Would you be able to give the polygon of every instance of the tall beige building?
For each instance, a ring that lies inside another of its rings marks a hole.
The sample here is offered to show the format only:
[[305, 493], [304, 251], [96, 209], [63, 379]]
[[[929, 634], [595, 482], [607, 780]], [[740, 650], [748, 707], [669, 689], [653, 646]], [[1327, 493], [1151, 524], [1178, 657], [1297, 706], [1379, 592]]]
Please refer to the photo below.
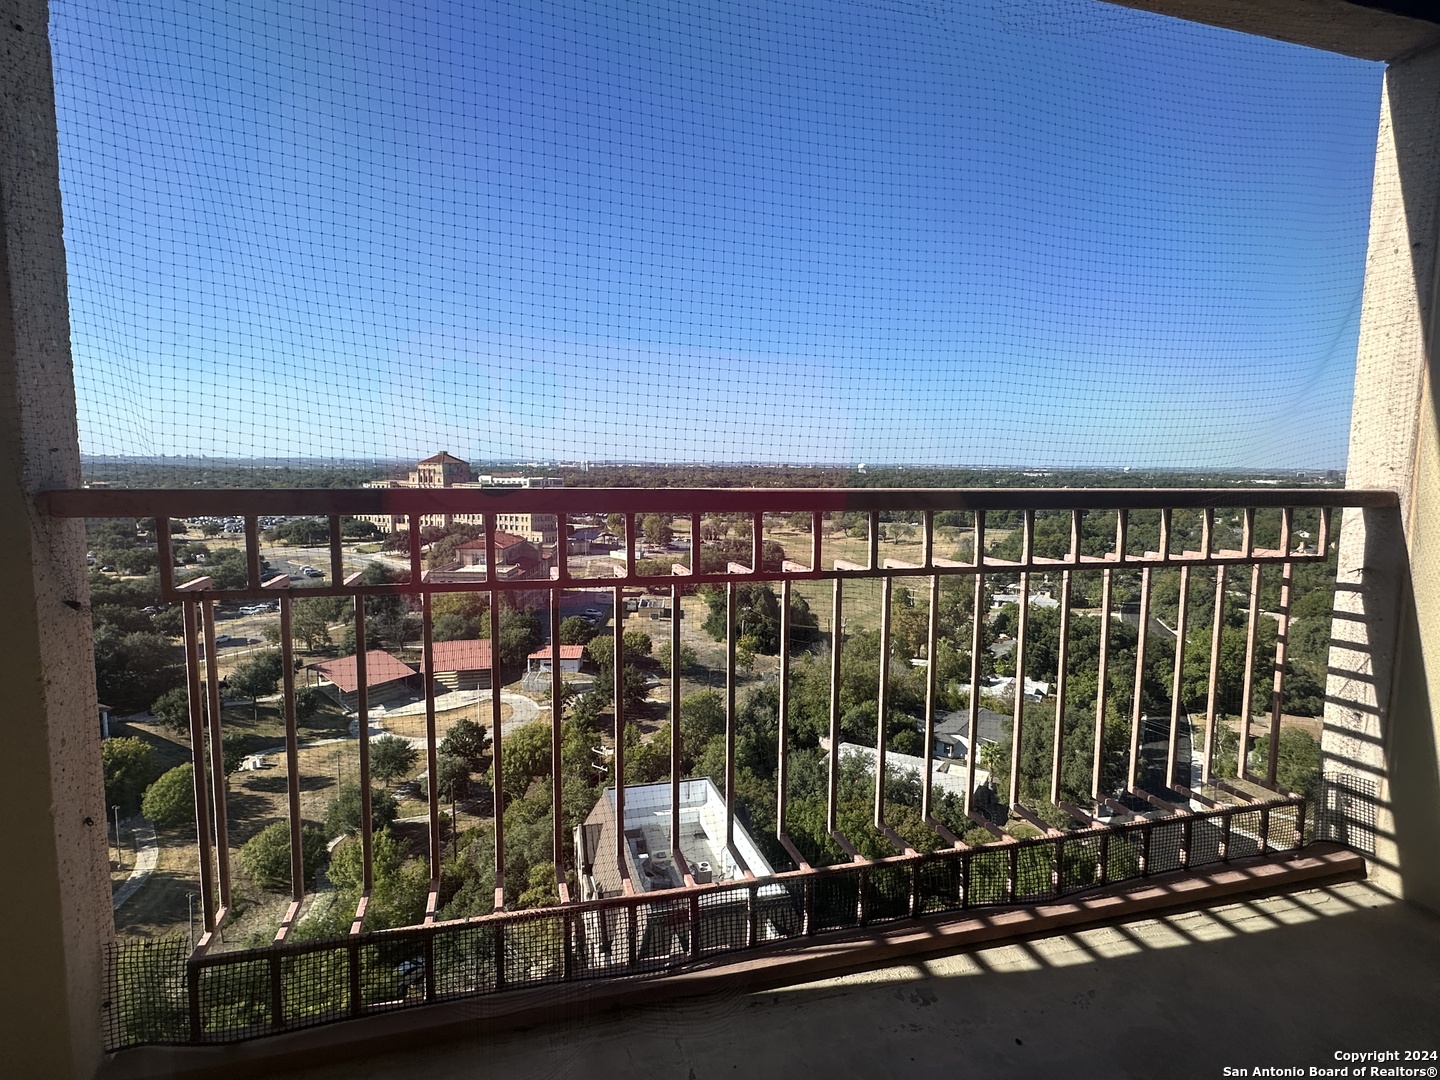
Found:
[[[564, 486], [559, 478], [489, 475], [473, 476], [469, 463], [444, 450], [419, 462], [405, 480], [384, 480], [367, 482], [366, 488], [543, 488]], [[538, 545], [556, 544], [559, 534], [557, 516], [552, 514], [495, 514], [494, 527]], [[446, 527], [458, 524], [483, 525], [483, 514], [439, 514], [422, 516], [421, 527]], [[359, 515], [386, 532], [408, 530], [408, 516], [403, 514]]]

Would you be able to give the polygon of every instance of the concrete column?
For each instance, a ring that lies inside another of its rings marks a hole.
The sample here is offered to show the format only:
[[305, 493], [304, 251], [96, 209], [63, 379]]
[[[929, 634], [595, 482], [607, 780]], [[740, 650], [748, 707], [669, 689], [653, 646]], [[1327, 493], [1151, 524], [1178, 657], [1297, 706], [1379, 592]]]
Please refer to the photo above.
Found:
[[34, 509], [33, 495], [46, 488], [78, 486], [80, 471], [68, 317], [47, 7], [44, 0], [0, 0], [0, 559], [0, 687], [0, 746], [7, 772], [0, 790], [0, 821], [4, 822], [3, 885], [0, 889], [0, 947], [8, 989], [0, 1016], [0, 1039], [7, 1076], [92, 1077], [102, 1058], [103, 951], [113, 937], [98, 727], [81, 523], [43, 518]]
[[[1440, 741], [1440, 444], [1436, 434], [1435, 361], [1436, 252], [1440, 228], [1440, 49], [1391, 64], [1386, 75], [1379, 131], [1347, 477], [1350, 487], [1391, 489], [1399, 493], [1399, 510], [1347, 512], [1342, 533], [1322, 748], [1327, 772], [1343, 775], [1362, 791], [1373, 788], [1375, 881], [1423, 906], [1440, 911], [1440, 778], [1436, 748]], [[1353, 828], [1366, 807], [1363, 794], [1347, 815]]]

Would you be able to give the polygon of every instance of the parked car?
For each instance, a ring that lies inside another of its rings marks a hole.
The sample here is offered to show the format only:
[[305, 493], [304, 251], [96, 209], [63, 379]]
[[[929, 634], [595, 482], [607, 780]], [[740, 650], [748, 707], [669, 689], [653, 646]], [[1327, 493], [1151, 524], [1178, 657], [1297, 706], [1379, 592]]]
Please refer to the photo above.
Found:
[[313, 567], [304, 567], [302, 570], [302, 574], [307, 578], [317, 578], [325, 576], [323, 572]]

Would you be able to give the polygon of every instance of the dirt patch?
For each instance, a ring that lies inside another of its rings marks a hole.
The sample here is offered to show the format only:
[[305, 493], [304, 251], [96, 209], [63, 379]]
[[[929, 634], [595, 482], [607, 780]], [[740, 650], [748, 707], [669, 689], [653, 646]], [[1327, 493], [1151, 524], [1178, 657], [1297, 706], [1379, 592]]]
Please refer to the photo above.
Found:
[[[493, 715], [491, 701], [482, 701], [477, 704], [436, 714], [437, 742], [444, 739], [451, 726], [463, 719], [475, 720], [489, 731]], [[408, 738], [426, 738], [426, 716], [421, 712], [411, 715], [396, 716], [392, 715], [375, 718], [375, 722], [391, 733]], [[506, 725], [512, 719], [514, 709], [507, 703], [501, 702], [501, 722]]]

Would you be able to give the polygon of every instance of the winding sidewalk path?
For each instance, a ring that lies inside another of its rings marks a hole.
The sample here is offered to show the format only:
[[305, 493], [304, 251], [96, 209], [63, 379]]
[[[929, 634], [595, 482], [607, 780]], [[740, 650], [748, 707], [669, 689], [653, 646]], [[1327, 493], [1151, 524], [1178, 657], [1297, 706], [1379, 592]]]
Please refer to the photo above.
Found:
[[128, 879], [112, 896], [112, 910], [117, 910], [133, 896], [146, 882], [158, 863], [159, 847], [153, 823], [141, 818], [141, 823], [134, 831], [135, 838], [144, 846], [139, 847], [135, 865]]

